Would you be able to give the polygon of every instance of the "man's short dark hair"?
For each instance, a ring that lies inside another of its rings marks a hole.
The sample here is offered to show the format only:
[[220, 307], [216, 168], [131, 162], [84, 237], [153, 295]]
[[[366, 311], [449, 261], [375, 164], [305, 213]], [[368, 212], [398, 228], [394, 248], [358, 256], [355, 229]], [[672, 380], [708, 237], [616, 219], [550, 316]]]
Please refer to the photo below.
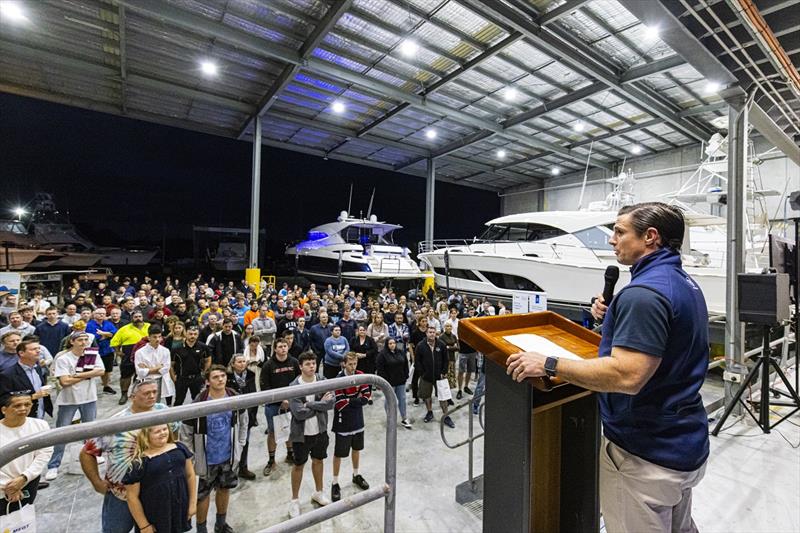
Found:
[[157, 325], [151, 325], [148, 329], [148, 336], [159, 334], [159, 335], [163, 333], [163, 331], [161, 327]]
[[18, 355], [22, 353], [26, 350], [28, 346], [38, 343], [38, 338], [35, 339], [37, 340], [22, 340], [16, 347], [16, 352]]
[[618, 212], [618, 216], [630, 215], [631, 223], [638, 236], [642, 236], [651, 227], [657, 230], [661, 239], [661, 246], [679, 252], [682, 245], [685, 231], [685, 222], [683, 211], [678, 207], [659, 202], [645, 202], [629, 206], [622, 207]]
[[222, 372], [227, 375], [227, 370], [225, 366], [218, 364], [212, 364], [205, 373], [205, 378], [206, 380], [210, 379], [211, 374], [216, 371]]
[[223, 325], [228, 324], [234, 325], [232, 319], [228, 318], [224, 318], [222, 322]]
[[302, 367], [302, 364], [306, 361], [313, 361], [316, 363], [317, 358], [315, 353], [311, 351], [308, 351], [301, 353], [298, 358], [299, 363]]

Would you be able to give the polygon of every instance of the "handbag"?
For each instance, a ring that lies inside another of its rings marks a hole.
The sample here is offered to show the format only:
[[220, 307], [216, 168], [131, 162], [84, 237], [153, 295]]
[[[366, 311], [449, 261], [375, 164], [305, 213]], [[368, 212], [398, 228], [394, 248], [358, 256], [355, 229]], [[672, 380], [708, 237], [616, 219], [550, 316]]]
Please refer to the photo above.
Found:
[[[35, 508], [33, 504], [23, 506], [18, 510], [0, 517], [0, 532], [10, 531], [16, 533], [36, 533], [36, 519]], [[10, 510], [12, 502], [8, 502], [6, 511]]]
[[437, 395], [439, 401], [447, 401], [452, 399], [452, 393], [449, 384], [448, 380], [445, 378], [436, 381], [436, 385]]
[[291, 414], [288, 412], [273, 416], [273, 422], [275, 433], [275, 442], [283, 442], [288, 441], [290, 434]]

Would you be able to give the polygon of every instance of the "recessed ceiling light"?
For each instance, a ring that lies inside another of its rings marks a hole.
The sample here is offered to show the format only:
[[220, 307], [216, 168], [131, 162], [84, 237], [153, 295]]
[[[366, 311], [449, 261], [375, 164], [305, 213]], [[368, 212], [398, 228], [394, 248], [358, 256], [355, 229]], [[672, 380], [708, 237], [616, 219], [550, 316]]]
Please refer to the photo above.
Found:
[[331, 108], [334, 113], [339, 113], [339, 114], [344, 112], [346, 108], [344, 103], [338, 100], [333, 102]]
[[515, 88], [511, 87], [508, 87], [503, 93], [503, 98], [507, 101], [511, 102], [517, 100], [519, 93]]
[[27, 22], [28, 20], [23, 10], [17, 2], [3, 0], [5, 1], [0, 2], [0, 15], [12, 22], [18, 23]]
[[16, 207], [14, 210], [14, 214], [19, 218], [23, 217], [26, 213], [26, 211], [24, 208], [20, 207]]
[[574, 125], [573, 127], [574, 131], [578, 132], [582, 132], [585, 128], [585, 124], [581, 121], [577, 121]]
[[416, 55], [419, 49], [419, 45], [412, 39], [405, 39], [400, 43], [399, 47], [401, 54], [407, 57], [412, 57]]
[[218, 68], [215, 62], [209, 61], [203, 61], [200, 66], [203, 73], [208, 76], [216, 76], [218, 72]]
[[640, 146], [641, 145], [635, 144], [631, 147], [631, 152], [634, 154], [640, 154], [642, 151], [642, 147]]
[[660, 30], [658, 26], [654, 25], [652, 26], [644, 25], [644, 37], [646, 40], [653, 41], [659, 38]]
[[560, 174], [560, 169], [557, 167], [553, 167], [551, 170], [551, 175], [556, 176]]
[[707, 83], [704, 89], [705, 94], [713, 94], [717, 93], [720, 89], [721, 88], [720, 84], [712, 81]]
[[496, 157], [499, 159], [503, 159], [505, 158], [507, 154], [506, 150], [500, 149], [496, 151]]
[[435, 139], [437, 136], [437, 132], [434, 128], [430, 128], [426, 130], [425, 135], [428, 139]]

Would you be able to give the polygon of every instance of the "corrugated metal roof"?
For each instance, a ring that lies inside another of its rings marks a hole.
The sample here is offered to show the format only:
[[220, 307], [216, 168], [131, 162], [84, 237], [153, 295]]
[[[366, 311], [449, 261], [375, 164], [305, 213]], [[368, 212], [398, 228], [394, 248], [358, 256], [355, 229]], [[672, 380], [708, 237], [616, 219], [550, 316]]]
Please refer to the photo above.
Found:
[[[642, 24], [615, 0], [578, 1], [575, 9], [531, 32], [540, 16], [558, 9], [565, 2], [544, 0], [485, 3], [468, 0], [273, 0], [266, 2], [251, 0], [17, 0], [28, 16], [27, 25], [0, 20], [0, 90], [238, 138], [248, 138], [253, 115], [262, 114], [262, 137], [271, 144], [421, 175], [426, 170], [420, 158], [439, 157], [438, 178], [495, 189], [548, 177], [552, 165], [564, 170], [584, 168], [592, 139], [592, 165], [610, 165], [623, 158], [635, 142], [650, 152], [689, 143], [711, 134], [714, 111], [692, 117], [680, 128], [629, 95], [624, 82], [610, 87], [594, 74], [602, 71], [619, 80], [675, 53], [662, 42], [645, 43]], [[719, 98], [703, 94], [705, 81], [692, 67], [672, 62], [632, 82], [668, 112], [717, 102]], [[219, 71], [215, 77], [204, 76], [199, 63], [213, 60]], [[571, 52], [584, 59], [579, 66], [565, 59]], [[419, 47], [414, 55], [405, 53], [408, 40]], [[556, 52], [536, 40], [543, 35]], [[433, 140], [425, 135], [430, 127], [438, 132]], [[344, 104], [344, 111], [334, 111], [334, 102]], [[503, 160], [496, 155], [500, 147], [507, 152]]]

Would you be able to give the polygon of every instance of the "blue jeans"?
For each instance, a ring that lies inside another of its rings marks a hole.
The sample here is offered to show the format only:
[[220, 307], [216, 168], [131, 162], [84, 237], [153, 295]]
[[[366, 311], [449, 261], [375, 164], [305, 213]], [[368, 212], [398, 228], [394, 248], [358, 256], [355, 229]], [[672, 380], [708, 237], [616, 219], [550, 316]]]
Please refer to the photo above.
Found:
[[[76, 411], [80, 411], [81, 417], [81, 422], [90, 422], [95, 420], [96, 416], [96, 402], [89, 402], [89, 403], [74, 405], [59, 405], [57, 411], [56, 428], [70, 425]], [[55, 445], [53, 454], [48, 464], [48, 469], [53, 468], [58, 468], [61, 463], [65, 448], [64, 444]]]
[[473, 397], [473, 410], [477, 410], [479, 408], [481, 399], [485, 393], [485, 386], [486, 376], [485, 371], [480, 373], [479, 372], [478, 382], [477, 382]]
[[[401, 421], [407, 418], [406, 405], [406, 395], [405, 384], [397, 385], [393, 387], [398, 400], [398, 406], [401, 417]], [[384, 405], [388, 414], [388, 403], [385, 402]]]
[[115, 496], [111, 492], [107, 492], [103, 500], [102, 513], [102, 533], [129, 533], [135, 526], [134, 520], [130, 512], [126, 501], [121, 500]]

